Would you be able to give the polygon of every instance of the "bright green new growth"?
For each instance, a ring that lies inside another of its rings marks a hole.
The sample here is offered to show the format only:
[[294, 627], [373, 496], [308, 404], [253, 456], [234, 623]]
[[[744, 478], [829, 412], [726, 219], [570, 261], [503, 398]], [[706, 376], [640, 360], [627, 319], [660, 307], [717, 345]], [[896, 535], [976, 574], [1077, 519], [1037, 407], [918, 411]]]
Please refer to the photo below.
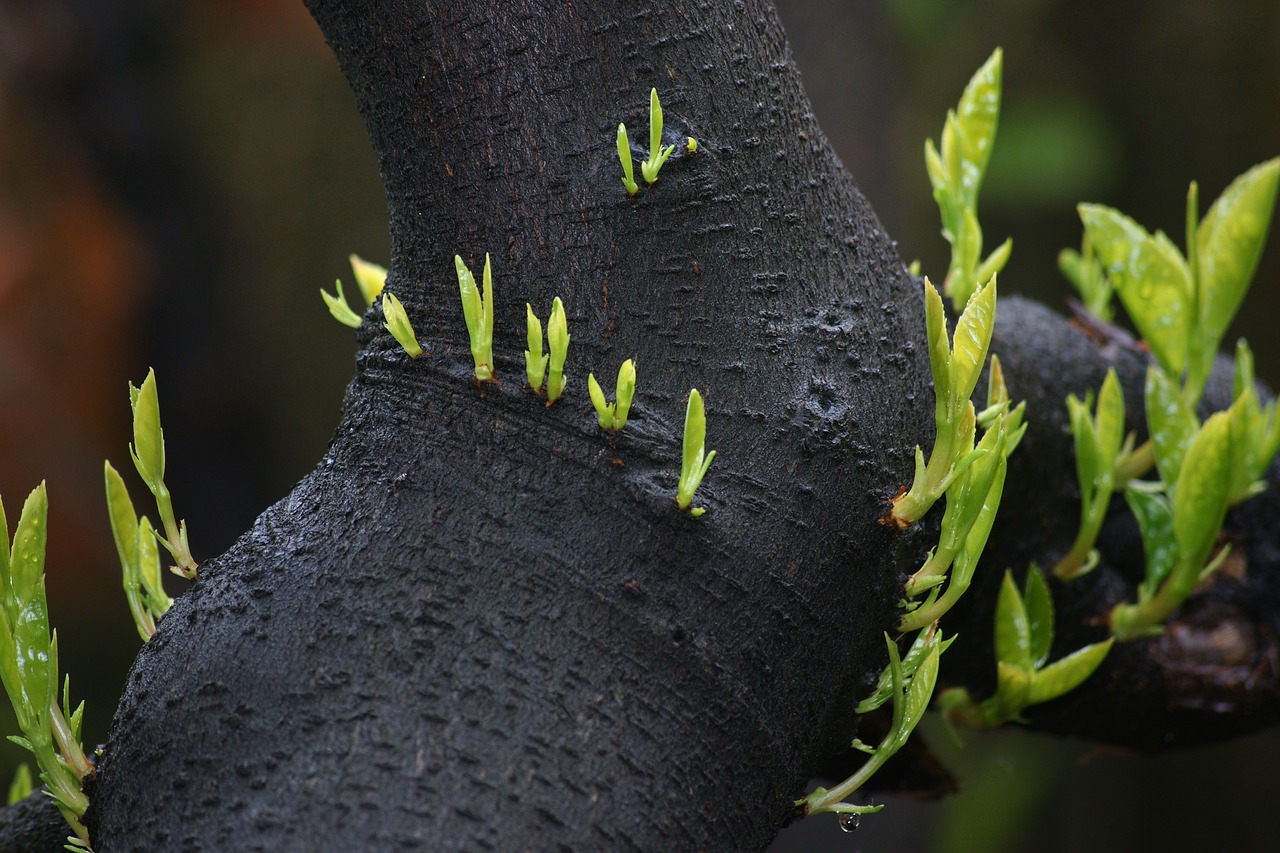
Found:
[[943, 290], [951, 299], [954, 310], [961, 310], [975, 290], [1003, 268], [1011, 252], [1011, 239], [981, 260], [983, 237], [977, 217], [977, 197], [995, 139], [1001, 99], [1002, 53], [998, 48], [970, 80], [955, 110], [948, 111], [941, 138], [941, 152], [927, 139], [925, 147], [926, 170], [941, 214], [944, 236], [951, 245], [952, 255]]
[[915, 472], [911, 488], [895, 498], [882, 523], [901, 529], [918, 521], [946, 491], [952, 482], [977, 458], [973, 446], [976, 413], [970, 400], [984, 364], [994, 325], [996, 302], [996, 283], [994, 275], [989, 283], [973, 293], [957, 323], [953, 344], [948, 340], [945, 313], [941, 297], [929, 281], [925, 279], [926, 320], [930, 362], [935, 394], [935, 443], [926, 466], [922, 450], [917, 446]]
[[384, 320], [384, 327], [402, 347], [411, 358], [416, 358], [424, 352], [417, 339], [405, 309], [402, 304], [393, 293], [387, 292], [382, 295], [382, 305]]
[[692, 137], [687, 137], [685, 149], [688, 154], [695, 154], [698, 149], [698, 143], [696, 139]]
[[477, 286], [473, 275], [460, 256], [455, 255], [455, 264], [464, 314], [470, 338], [470, 346], [475, 366], [474, 370], [477, 381], [492, 381], [494, 377], [492, 348], [493, 334], [493, 293], [490, 260], [487, 252], [483, 274], [483, 297]]
[[946, 721], [973, 728], [994, 728], [1011, 721], [1024, 722], [1021, 713], [1028, 707], [1058, 698], [1079, 686], [1096, 670], [1111, 648], [1114, 639], [1086, 646], [1046, 666], [1052, 645], [1054, 612], [1049, 586], [1039, 568], [1032, 566], [1028, 573], [1023, 593], [1019, 592], [1010, 572], [1006, 572], [996, 604], [994, 638], [997, 667], [997, 693], [980, 703], [974, 701], [965, 687], [945, 690], [939, 698], [939, 707]]
[[[383, 290], [387, 274], [386, 269], [381, 266], [364, 260], [352, 253], [348, 259], [366, 307], [371, 307]], [[355, 328], [361, 324], [361, 317], [350, 308], [344, 295], [341, 280], [335, 280], [337, 295], [335, 296], [321, 289], [321, 295], [332, 316], [345, 325]]]
[[563, 393], [565, 385], [563, 370], [571, 337], [567, 330], [567, 321], [562, 301], [559, 297], [554, 297], [551, 312], [547, 325], [547, 336], [550, 349], [549, 362], [549, 371], [547, 383], [547, 395], [548, 405], [556, 401]]
[[691, 508], [692, 499], [716, 455], [716, 450], [706, 454], [704, 449], [706, 420], [703, 399], [697, 388], [691, 390], [687, 406], [683, 442], [682, 467], [678, 485], [676, 503], [680, 510], [687, 511], [695, 518], [705, 513], [705, 508]]
[[1092, 248], [1087, 230], [1082, 240], [1081, 250], [1063, 249], [1058, 255], [1058, 266], [1060, 271], [1072, 284], [1080, 295], [1085, 309], [1092, 315], [1105, 322], [1111, 322], [1113, 318], [1112, 302], [1113, 288]]
[[608, 403], [601, 388], [593, 374], [589, 374], [588, 383], [590, 397], [597, 414], [601, 428], [614, 431], [621, 430], [625, 425], [635, 390], [636, 376], [634, 360], [628, 359], [621, 364], [616, 383], [615, 404]]
[[384, 288], [387, 276], [387, 269], [381, 266], [364, 260], [354, 253], [349, 255], [349, 262], [366, 307], [372, 307]]
[[1153, 235], [1121, 212], [1101, 205], [1081, 204], [1078, 210], [1092, 246], [1134, 324], [1164, 372], [1182, 385], [1182, 395], [1193, 410], [1200, 397], [1225, 331], [1237, 311], [1256, 268], [1269, 227], [1280, 177], [1280, 157], [1258, 165], [1237, 178], [1213, 204], [1203, 221], [1198, 221], [1198, 188], [1192, 182], [1188, 195], [1186, 216], [1188, 252], [1186, 258], [1161, 230]]
[[29, 765], [24, 762], [19, 764], [15, 771], [13, 778], [8, 789], [6, 804], [13, 805], [29, 796], [33, 790], [33, 783]]
[[660, 169], [674, 150], [675, 145], [662, 146], [663, 116], [662, 109], [656, 88], [652, 88], [650, 98], [650, 138], [649, 155], [641, 164], [641, 173], [647, 185], [653, 185], [657, 180]]
[[628, 135], [624, 124], [619, 123], [617, 134], [617, 149], [623, 172], [622, 182], [629, 196], [635, 196], [640, 189], [634, 179], [633, 164], [630, 149]]
[[549, 359], [548, 355], [543, 355], [543, 331], [541, 322], [534, 313], [530, 304], [526, 302], [527, 316], [527, 332], [528, 348], [525, 352], [526, 374], [531, 389], [536, 393], [541, 394]]
[[940, 655], [951, 641], [942, 642], [940, 633], [932, 630], [920, 634], [905, 659], [900, 657], [896, 644], [886, 633], [885, 638], [890, 663], [880, 678], [882, 686], [887, 682], [887, 690], [880, 688], [860, 705], [861, 710], [869, 702], [876, 701], [875, 708], [890, 698], [893, 703], [892, 721], [888, 732], [875, 748], [856, 740], [852, 743], [853, 747], [869, 754], [869, 758], [857, 772], [829, 790], [819, 787], [795, 804], [808, 816], [826, 812], [856, 815], [879, 811], [883, 806], [864, 806], [847, 803], [843, 801], [866, 784], [885, 762], [904, 745], [928, 708], [937, 680]]
[[357, 328], [361, 323], [361, 317], [350, 308], [345, 297], [341, 281], [336, 278], [335, 283], [337, 294], [336, 296], [320, 289], [321, 295], [331, 315], [341, 323], [352, 328]]
[[69, 839], [77, 850], [88, 848], [88, 833], [81, 820], [89, 803], [82, 789], [82, 780], [92, 769], [79, 740], [84, 704], [71, 711], [69, 700], [69, 676], [64, 685], [62, 706], [58, 701], [58, 660], [56, 631], [51, 634], [45, 594], [44, 577], [48, 502], [43, 482], [27, 497], [10, 547], [4, 508], [0, 500], [0, 527], [5, 532], [0, 546], [0, 673], [22, 735], [8, 738], [33, 754], [41, 771], [40, 777], [76, 836]]
[[138, 518], [122, 478], [109, 462], [104, 462], [104, 474], [108, 512], [118, 555], [122, 568], [123, 587], [130, 610], [139, 634], [145, 643], [155, 632], [157, 623], [172, 605], [172, 599], [164, 592], [156, 533], [146, 516]]
[[[1009, 458], [1027, 429], [1023, 421], [1025, 402], [1011, 409], [999, 360], [993, 356], [989, 381], [988, 405], [976, 419], [987, 428], [977, 448], [972, 447], [972, 432], [959, 450], [972, 460], [946, 490], [946, 507], [938, 546], [931, 551], [923, 566], [907, 580], [903, 604], [907, 611], [897, 626], [900, 632], [922, 630], [945, 615], [968, 589], [992, 528], [1002, 494]], [[927, 591], [927, 596], [923, 602], [913, 600]]]
[[160, 540], [175, 562], [170, 570], [189, 580], [195, 580], [198, 566], [190, 552], [185, 521], [178, 522], [173, 511], [170, 494], [164, 482], [165, 456], [163, 434], [160, 419], [155, 371], [150, 369], [140, 388], [129, 385], [130, 399], [133, 415], [133, 443], [130, 447], [130, 453], [139, 475], [154, 497], [163, 526], [164, 538]]
[[1133, 435], [1124, 441], [1125, 405], [1116, 372], [1112, 368], [1107, 374], [1097, 400], [1096, 415], [1091, 415], [1092, 402], [1089, 394], [1083, 402], [1071, 394], [1067, 401], [1071, 431], [1074, 438], [1077, 475], [1081, 500], [1081, 520], [1078, 534], [1070, 550], [1053, 566], [1052, 573], [1062, 581], [1069, 581], [1090, 571], [1097, 565], [1099, 555], [1094, 547], [1115, 488], [1117, 464], [1133, 445]]

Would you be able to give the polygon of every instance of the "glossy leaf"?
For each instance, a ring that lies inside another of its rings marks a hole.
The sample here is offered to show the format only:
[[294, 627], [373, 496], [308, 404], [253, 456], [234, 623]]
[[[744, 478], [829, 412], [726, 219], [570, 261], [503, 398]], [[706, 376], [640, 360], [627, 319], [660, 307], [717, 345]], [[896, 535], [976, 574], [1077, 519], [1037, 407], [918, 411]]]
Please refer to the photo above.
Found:
[[692, 389], [687, 403], [682, 456], [682, 465], [677, 494], [677, 506], [684, 511], [689, 509], [694, 495], [716, 455], [715, 450], [706, 455], [704, 450], [706, 420], [703, 399], [697, 389]]
[[1103, 642], [1086, 646], [1047, 666], [1033, 674], [1026, 697], [1028, 705], [1046, 702], [1060, 697], [1073, 690], [1093, 674], [1105, 658], [1113, 645], [1115, 639], [1109, 639]]
[[964, 201], [969, 208], [974, 206], [995, 139], [1001, 101], [1002, 51], [997, 48], [969, 81], [955, 111], [959, 148], [963, 164], [960, 177], [960, 186], [965, 194]]
[[130, 385], [130, 392], [133, 416], [133, 443], [130, 449], [138, 473], [153, 493], [162, 488], [165, 468], [165, 453], [160, 417], [155, 371], [150, 369], [141, 386], [137, 388]]
[[1038, 566], [1033, 564], [1028, 570], [1023, 598], [1030, 634], [1030, 654], [1032, 667], [1039, 668], [1046, 662], [1050, 653], [1054, 636], [1054, 610], [1048, 582]]
[[384, 319], [384, 327], [402, 347], [411, 358], [416, 358], [425, 352], [419, 344], [404, 307], [393, 293], [387, 292], [382, 295], [382, 304]]
[[1149, 597], [1172, 571], [1178, 557], [1178, 545], [1174, 530], [1174, 519], [1172, 510], [1165, 496], [1145, 489], [1132, 487], [1125, 490], [1125, 498], [1138, 524], [1143, 543], [1146, 564], [1142, 595]]
[[952, 363], [953, 369], [951, 391], [953, 400], [967, 400], [971, 396], [984, 364], [994, 328], [997, 286], [994, 278], [973, 294], [957, 322], [954, 338]]
[[547, 337], [550, 350], [549, 361], [549, 370], [547, 382], [547, 394], [548, 404], [552, 403], [562, 395], [565, 385], [563, 372], [571, 337], [567, 330], [567, 321], [562, 301], [559, 297], [554, 297], [551, 312], [547, 325]]
[[952, 358], [942, 297], [926, 277], [924, 281], [926, 324], [930, 364], [936, 401], [936, 417], [940, 423], [945, 420], [949, 411], [950, 390], [952, 386], [951, 371]]
[[1208, 419], [1190, 444], [1179, 475], [1173, 500], [1176, 539], [1183, 558], [1198, 567], [1204, 563], [1220, 529], [1226, 511], [1232, 463], [1231, 424], [1229, 412], [1219, 412]]
[[331, 315], [339, 322], [351, 328], [358, 328], [361, 323], [361, 317], [350, 308], [345, 298], [341, 281], [335, 280], [337, 295], [335, 296], [320, 288], [321, 296]]
[[1187, 349], [1192, 329], [1193, 314], [1191, 277], [1187, 264], [1175, 246], [1159, 231], [1153, 236], [1133, 220], [1116, 210], [1100, 205], [1082, 204], [1077, 208], [1095, 251], [1116, 291], [1139, 332], [1147, 342], [1153, 354], [1168, 374], [1180, 377], [1187, 363]]
[[619, 124], [617, 132], [617, 150], [623, 171], [622, 182], [629, 196], [635, 196], [640, 189], [634, 179], [634, 170], [627, 131], [624, 124]]
[[528, 348], [525, 352], [526, 374], [530, 387], [536, 392], [540, 392], [543, 384], [549, 359], [549, 356], [543, 354], [543, 334], [541, 322], [534, 313], [530, 304], [526, 303], [527, 315], [527, 336]]
[[1145, 406], [1157, 469], [1163, 482], [1168, 486], [1176, 484], [1186, 454], [1199, 426], [1198, 421], [1186, 402], [1179, 388], [1158, 368], [1150, 366], [1147, 373], [1145, 389]]
[[1032, 664], [1030, 628], [1024, 604], [1010, 571], [1006, 570], [996, 603], [995, 614], [994, 646], [997, 660], [1023, 670], [1031, 670]]
[[1254, 167], [1236, 179], [1213, 204], [1201, 222], [1196, 236], [1201, 299], [1200, 322], [1215, 349], [1237, 311], [1255, 271], [1265, 243], [1275, 203], [1280, 172], [1280, 157]]

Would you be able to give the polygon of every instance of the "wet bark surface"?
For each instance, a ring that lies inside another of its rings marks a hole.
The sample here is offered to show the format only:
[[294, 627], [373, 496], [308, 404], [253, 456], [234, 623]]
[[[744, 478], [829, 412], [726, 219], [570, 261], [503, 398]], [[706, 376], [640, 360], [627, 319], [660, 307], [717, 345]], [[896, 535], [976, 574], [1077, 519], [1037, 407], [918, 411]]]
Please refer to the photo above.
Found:
[[[933, 407], [920, 290], [813, 120], [774, 12], [759, 3], [393, 2], [370, 4], [313, 0], [312, 9], [351, 83], [381, 164], [394, 233], [389, 289], [405, 304], [428, 354], [411, 361], [369, 312], [341, 423], [320, 465], [221, 557], [209, 561], [138, 656], [91, 792], [88, 820], [97, 850], [195, 849], [762, 849], [787, 820], [806, 780], [855, 733], [853, 706], [885, 663], [882, 633], [894, 625], [902, 580], [936, 540], [937, 515], [899, 535], [875, 522], [910, 475], [914, 445], [931, 443]], [[1015, 458], [984, 581], [946, 629], [965, 635], [944, 660], [944, 679], [980, 686], [989, 676], [990, 609], [1000, 568], [1050, 560], [1069, 545], [1079, 511], [1062, 398], [1100, 384], [1108, 358], [1122, 363], [1128, 400], [1139, 401], [1143, 353], [1102, 345], [1037, 305], [1005, 298], [996, 340], [1015, 398], [1028, 398], [1031, 430]], [[1143, 747], [1226, 736], [1274, 718], [1276, 670], [1249, 666], [1275, 636], [1275, 599], [1228, 594], [1229, 582], [1203, 608], [1247, 604], [1233, 634], [1212, 626], [1126, 647], [1087, 690], [1033, 716], [1044, 727]], [[525, 302], [544, 318], [555, 295], [565, 302], [571, 337], [566, 397], [548, 408], [524, 383]], [[496, 383], [476, 385], [453, 270], [456, 252], [478, 273], [487, 252], [494, 263]], [[1060, 599], [1059, 646], [1066, 651], [1106, 632], [1098, 618], [1133, 587], [1137, 561], [1104, 567]], [[667, 145], [698, 138], [696, 155], [677, 149], [655, 184], [629, 199], [622, 187], [613, 134], [626, 122], [638, 167], [648, 133], [648, 91], [656, 85], [664, 101]], [[685, 401], [693, 386], [707, 395], [708, 447], [719, 453], [695, 501], [709, 511], [696, 520], [674, 507]], [[589, 370], [607, 387], [623, 358], [637, 359], [639, 390], [625, 430], [601, 432], [584, 390]], [[1272, 546], [1248, 544], [1249, 584], [1275, 562]], [[1205, 686], [1233, 666], [1235, 706]], [[1119, 528], [1107, 551], [1132, 557], [1133, 533]], [[1212, 652], [1223, 665], [1208, 673], [1192, 665]]]

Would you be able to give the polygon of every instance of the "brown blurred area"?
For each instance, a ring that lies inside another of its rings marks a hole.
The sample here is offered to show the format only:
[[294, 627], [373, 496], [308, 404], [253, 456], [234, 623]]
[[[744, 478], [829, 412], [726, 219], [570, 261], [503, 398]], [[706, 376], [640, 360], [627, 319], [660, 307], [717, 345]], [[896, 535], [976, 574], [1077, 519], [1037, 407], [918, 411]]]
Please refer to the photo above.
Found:
[[[4, 0], [0, 5], [0, 491], [12, 522], [27, 492], [44, 477], [50, 490], [49, 603], [74, 696], [87, 698], [86, 741], [101, 741], [138, 642], [126, 611], [101, 496], [102, 459], [124, 471], [140, 507], [146, 494], [128, 468], [129, 415], [125, 383], [157, 369], [176, 511], [189, 522], [196, 557], [217, 555], [321, 456], [336, 421], [354, 350], [351, 334], [330, 319], [315, 291], [348, 274], [348, 252], [387, 262], [386, 216], [375, 164], [349, 92], [301, 0]], [[1069, 293], [1054, 264], [1058, 249], [1079, 244], [1078, 200], [1109, 203], [1181, 242], [1186, 182], [1199, 180], [1203, 207], [1248, 166], [1280, 153], [1280, 5], [1268, 0], [1139, 0], [777, 0], [818, 118], [907, 260], [921, 258], [925, 272], [941, 276], [948, 258], [923, 168], [922, 149], [972, 73], [996, 45], [1005, 48], [1005, 108], [980, 210], [988, 247], [1013, 236], [1015, 250], [1001, 287], [1061, 305]], [[1192, 850], [1223, 843], [1266, 843], [1268, 825], [1252, 804], [1277, 792], [1278, 739], [1270, 734], [1240, 744], [1158, 759], [1088, 755], [1089, 747], [1022, 737], [983, 739], [955, 756], [963, 793], [944, 806], [894, 802], [850, 837], [825, 820], [780, 842], [777, 850], [1045, 850]], [[1264, 379], [1280, 383], [1280, 338], [1272, 330], [1280, 287], [1280, 240], [1274, 233], [1236, 331], [1250, 338]], [[0, 783], [23, 753], [15, 746], [0, 746]], [[990, 816], [983, 831], [950, 841], [976, 812]]]

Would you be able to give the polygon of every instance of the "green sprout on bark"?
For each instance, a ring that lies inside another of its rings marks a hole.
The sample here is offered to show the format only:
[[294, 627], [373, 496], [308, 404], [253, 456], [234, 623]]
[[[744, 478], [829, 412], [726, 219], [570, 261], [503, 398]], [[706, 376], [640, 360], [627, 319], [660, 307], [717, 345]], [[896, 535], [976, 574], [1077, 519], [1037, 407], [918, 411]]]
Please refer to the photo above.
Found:
[[652, 88], [650, 96], [650, 138], [649, 155], [641, 164], [641, 173], [647, 185], [653, 185], [657, 180], [660, 169], [674, 150], [674, 145], [662, 146], [663, 114], [658, 94], [656, 88]]
[[615, 432], [621, 430], [625, 425], [634, 394], [636, 382], [636, 371], [633, 359], [627, 359], [622, 364], [618, 373], [615, 389], [615, 403], [608, 403], [600, 386], [593, 374], [589, 374], [588, 381], [589, 394], [597, 414], [600, 427]]
[[80, 734], [84, 708], [83, 701], [73, 712], [69, 703], [69, 677], [63, 682], [62, 703], [58, 701], [58, 656], [56, 631], [50, 631], [44, 580], [48, 501], [44, 482], [27, 497], [11, 544], [2, 501], [0, 501], [0, 527], [5, 532], [0, 546], [0, 673], [22, 735], [8, 738], [32, 753], [40, 769], [40, 777], [75, 836], [68, 838], [68, 849], [81, 850], [89, 848], [89, 834], [82, 821], [89, 801], [83, 791], [83, 779], [93, 769], [81, 745]]
[[706, 422], [704, 404], [700, 393], [696, 388], [691, 390], [686, 410], [682, 457], [682, 467], [678, 485], [676, 501], [678, 508], [694, 517], [702, 516], [706, 508], [691, 508], [693, 498], [716, 455], [716, 451], [705, 452], [705, 436]]
[[[189, 580], [195, 579], [199, 566], [190, 553], [186, 523], [176, 519], [170, 493], [164, 482], [165, 458], [163, 431], [161, 426], [155, 371], [150, 369], [140, 388], [128, 385], [133, 416], [133, 442], [129, 450], [139, 475], [155, 499], [163, 530], [163, 537], [156, 536], [174, 560], [171, 571]], [[124, 500], [128, 501], [127, 493], [123, 493]], [[129, 511], [134, 512], [130, 504]]]
[[628, 136], [625, 124], [619, 123], [617, 133], [617, 149], [623, 172], [622, 182], [629, 196], [634, 196], [639, 192], [639, 188], [634, 179], [634, 171]]
[[387, 292], [382, 295], [382, 305], [384, 320], [384, 326], [410, 357], [414, 359], [425, 353], [418, 341], [406, 311], [397, 297], [393, 293]]
[[896, 644], [886, 633], [885, 638], [890, 662], [881, 677], [876, 692], [859, 706], [860, 714], [891, 700], [893, 713], [890, 728], [879, 744], [873, 747], [858, 740], [853, 740], [852, 747], [868, 754], [868, 758], [858, 771], [831, 789], [819, 787], [795, 804], [806, 816], [828, 812], [840, 814], [843, 826], [854, 827], [860, 815], [879, 811], [884, 805], [856, 805], [844, 801], [867, 783], [892, 755], [904, 745], [928, 708], [937, 681], [940, 655], [950, 641], [944, 643], [939, 632], [931, 628], [922, 632], [905, 658], [901, 658]]
[[[371, 307], [383, 290], [387, 274], [386, 268], [364, 260], [355, 254], [351, 254], [348, 259], [366, 308]], [[335, 280], [337, 296], [335, 296], [321, 289], [321, 295], [332, 316], [345, 325], [355, 328], [361, 324], [361, 317], [350, 308], [343, 291], [341, 280]]]
[[696, 153], [698, 149], [698, 143], [696, 139], [692, 137], [687, 137], [685, 148], [686, 153], [691, 155]]
[[1052, 663], [1047, 664], [1054, 637], [1054, 609], [1048, 584], [1038, 568], [1033, 565], [1027, 575], [1023, 592], [1019, 592], [1010, 572], [1006, 571], [997, 601], [995, 613], [994, 643], [997, 665], [996, 693], [982, 702], [975, 701], [964, 687], [945, 690], [939, 697], [939, 709], [947, 722], [973, 728], [994, 728], [1009, 722], [1025, 722], [1022, 713], [1028, 707], [1055, 699], [1075, 689], [1097, 669], [1110, 650], [1113, 639], [1086, 646]]
[[1133, 434], [1125, 440], [1125, 406], [1122, 392], [1115, 370], [1110, 369], [1097, 398], [1096, 413], [1092, 413], [1092, 393], [1083, 402], [1072, 394], [1067, 399], [1070, 427], [1074, 440], [1077, 475], [1081, 500], [1081, 520], [1077, 536], [1070, 550], [1052, 567], [1052, 573], [1061, 580], [1069, 581], [1090, 571], [1097, 565], [1099, 557], [1095, 544], [1116, 486], [1116, 467], [1132, 449]]
[[122, 567], [123, 586], [130, 611], [140, 636], [145, 643], [155, 632], [157, 623], [170, 607], [173, 600], [164, 592], [156, 533], [147, 517], [138, 518], [122, 478], [109, 462], [104, 462], [104, 476], [108, 513], [119, 559]]
[[549, 356], [543, 354], [543, 330], [541, 321], [534, 313], [530, 304], [526, 302], [527, 316], [527, 334], [528, 348], [525, 352], [526, 374], [531, 389], [538, 394], [542, 394], [542, 388], [548, 365]]
[[547, 336], [550, 349], [547, 385], [547, 400], [549, 405], [557, 400], [563, 393], [565, 387], [564, 366], [571, 337], [567, 330], [567, 321], [562, 301], [558, 296], [553, 299], [551, 312], [547, 325]]
[[486, 252], [483, 274], [483, 296], [477, 287], [475, 278], [460, 256], [455, 255], [455, 263], [464, 315], [470, 339], [470, 346], [475, 367], [474, 371], [477, 382], [494, 380], [494, 369], [492, 349], [494, 321], [493, 316], [494, 305], [490, 259]]
[[900, 529], [910, 526], [922, 517], [976, 458], [973, 443], [976, 415], [971, 398], [985, 361], [994, 325], [996, 302], [996, 282], [993, 278], [973, 294], [957, 322], [953, 343], [948, 340], [945, 312], [941, 297], [931, 283], [925, 278], [926, 325], [935, 397], [935, 442], [926, 466], [922, 448], [916, 447], [914, 477], [911, 487], [893, 499], [882, 523]]
[[1011, 252], [1011, 239], [1007, 241], [982, 260], [983, 235], [977, 216], [977, 198], [995, 139], [1001, 100], [1002, 54], [998, 48], [970, 80], [955, 110], [949, 110], [941, 137], [941, 151], [928, 139], [925, 146], [926, 167], [935, 199], [940, 210], [944, 236], [951, 245], [952, 255], [943, 290], [951, 299], [954, 310], [961, 310], [975, 290], [1003, 268]]

